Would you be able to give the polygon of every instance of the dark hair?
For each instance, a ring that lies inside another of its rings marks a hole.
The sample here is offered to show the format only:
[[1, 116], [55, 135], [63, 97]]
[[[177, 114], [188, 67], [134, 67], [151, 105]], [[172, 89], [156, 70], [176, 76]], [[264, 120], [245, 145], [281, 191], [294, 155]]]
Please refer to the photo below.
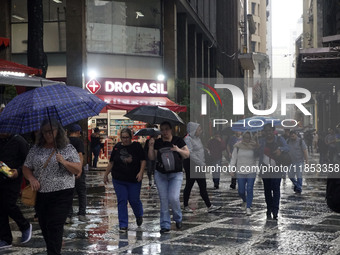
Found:
[[297, 132], [293, 130], [291, 130], [289, 134], [292, 135], [292, 134], [296, 134], [297, 136]]
[[94, 133], [96, 133], [100, 132], [99, 128], [95, 127], [97, 128], [94, 128]]
[[265, 124], [263, 129], [267, 128], [265, 127], [270, 127], [274, 132], [275, 130], [275, 126], [271, 126], [273, 125], [270, 123], [266, 124]]
[[169, 126], [170, 129], [172, 129], [172, 126], [170, 122], [166, 121], [165, 121], [161, 123], [160, 126], [161, 127], [166, 125]]
[[124, 128], [120, 130], [120, 139], [122, 135], [122, 133], [129, 133], [127, 134], [131, 137], [129, 138], [132, 138], [132, 133], [131, 129], [127, 128]]
[[[69, 139], [68, 139], [65, 131], [59, 122], [59, 121], [53, 118], [49, 119], [44, 119], [41, 124], [40, 129], [41, 131], [43, 127], [47, 125], [50, 127], [51, 124], [52, 128], [58, 129], [57, 130], [57, 135], [55, 139], [57, 147], [57, 149], [62, 149], [66, 147], [69, 143]], [[38, 140], [37, 144], [39, 147], [43, 147], [46, 143], [46, 141], [44, 137], [42, 132], [39, 132], [38, 136]]]

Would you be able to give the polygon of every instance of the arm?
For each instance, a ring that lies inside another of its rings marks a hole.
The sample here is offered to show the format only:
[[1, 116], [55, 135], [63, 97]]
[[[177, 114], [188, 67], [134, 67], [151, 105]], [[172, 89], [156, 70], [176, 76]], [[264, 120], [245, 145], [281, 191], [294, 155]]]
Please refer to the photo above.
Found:
[[305, 163], [308, 164], [309, 163], [308, 160], [308, 152], [306, 148], [303, 152], [304, 154]]
[[[204, 163], [201, 158], [200, 158], [196, 155], [194, 154], [196, 153], [190, 153], [190, 159], [197, 165], [201, 165], [201, 166], [205, 165], [205, 161]], [[190, 136], [187, 136], [184, 140], [186, 144], [189, 151], [189, 152], [193, 152], [193, 147]], [[182, 158], [184, 157], [181, 154]]]
[[279, 140], [280, 148], [279, 146], [280, 151], [289, 152], [289, 148], [285, 140], [281, 137], [277, 137]]
[[111, 161], [110, 161], [106, 169], [103, 180], [105, 185], [108, 183], [108, 176], [111, 171], [111, 170], [113, 167], [114, 163]]
[[188, 145], [183, 146], [182, 148], [178, 148], [178, 146], [174, 145], [173, 148], [170, 149], [173, 151], [175, 151], [179, 153], [183, 159], [189, 158], [190, 154], [190, 152], [187, 146]]
[[237, 159], [238, 155], [237, 148], [234, 148], [231, 159], [230, 164], [230, 166], [236, 166]]
[[146, 160], [141, 160], [141, 165], [140, 170], [136, 177], [136, 178], [138, 182], [142, 181], [145, 167], [146, 165]]
[[40, 184], [38, 180], [34, 177], [31, 169], [25, 166], [23, 166], [23, 171], [22, 169], [24, 177], [29, 181], [31, 186], [33, 190], [38, 191], [40, 188]]
[[[78, 152], [78, 153], [80, 160], [81, 165], [83, 165], [83, 154], [80, 152]], [[80, 173], [75, 176], [77, 178], [79, 178], [81, 175], [81, 173]]]
[[56, 156], [56, 160], [60, 163], [65, 166], [66, 169], [70, 172], [75, 175], [80, 175], [82, 171], [82, 163], [80, 162], [72, 162], [65, 160], [61, 154], [59, 153], [57, 153]]

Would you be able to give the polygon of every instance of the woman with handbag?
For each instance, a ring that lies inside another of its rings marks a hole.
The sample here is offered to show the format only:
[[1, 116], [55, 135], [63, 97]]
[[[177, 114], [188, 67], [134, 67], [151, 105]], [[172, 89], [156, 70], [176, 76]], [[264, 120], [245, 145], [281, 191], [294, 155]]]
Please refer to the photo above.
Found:
[[127, 202], [129, 202], [133, 210], [136, 220], [137, 226], [141, 226], [143, 221], [143, 207], [140, 198], [140, 193], [144, 170], [146, 163], [145, 158], [145, 154], [141, 145], [139, 142], [132, 142], [132, 133], [130, 129], [125, 128], [120, 131], [120, 137], [122, 142], [116, 144], [112, 151], [109, 164], [104, 175], [104, 183], [108, 184], [108, 174], [111, 172], [113, 184], [117, 198], [117, 202], [119, 225], [119, 232], [124, 233], [128, 232], [128, 215]]
[[182, 159], [185, 159], [189, 157], [190, 152], [183, 139], [177, 136], [172, 136], [172, 125], [168, 122], [164, 122], [160, 124], [161, 138], [157, 139], [151, 138], [149, 142], [149, 151], [148, 155], [150, 160], [156, 160], [156, 167], [155, 176], [154, 176], [160, 199], [160, 226], [161, 228], [160, 233], [167, 233], [170, 231], [171, 223], [169, 208], [169, 203], [171, 206], [173, 214], [173, 219], [176, 223], [177, 230], [182, 228], [182, 214], [180, 204], [180, 193], [183, 177], [183, 170]]
[[47, 119], [42, 122], [38, 138], [38, 142], [31, 148], [24, 164], [23, 171], [25, 178], [29, 180], [32, 189], [38, 191], [35, 207], [39, 222], [46, 245], [47, 249], [47, 254], [60, 254], [62, 245], [63, 230], [66, 218], [72, 204], [75, 181], [75, 175], [79, 175], [82, 171], [82, 167], [79, 156], [75, 148], [70, 144], [65, 131], [56, 119]]

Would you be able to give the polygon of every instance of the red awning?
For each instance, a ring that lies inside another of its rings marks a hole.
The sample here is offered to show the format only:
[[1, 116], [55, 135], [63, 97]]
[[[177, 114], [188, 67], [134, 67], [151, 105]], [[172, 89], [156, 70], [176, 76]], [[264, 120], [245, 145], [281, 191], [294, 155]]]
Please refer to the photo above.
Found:
[[30, 75], [40, 75], [42, 74], [42, 70], [40, 69], [34, 68], [20, 64], [2, 59], [0, 59], [0, 71], [19, 72], [24, 73]]
[[139, 106], [146, 105], [153, 105], [165, 107], [175, 112], [184, 112], [188, 111], [186, 106], [182, 106], [177, 104], [166, 97], [156, 97], [138, 96], [104, 95], [98, 95], [96, 96], [108, 103], [107, 108], [106, 106], [107, 109], [118, 110], [125, 110], [130, 111], [135, 108]]
[[10, 39], [8, 38], [0, 37], [0, 46], [5, 45], [3, 46], [8, 47], [10, 43]]

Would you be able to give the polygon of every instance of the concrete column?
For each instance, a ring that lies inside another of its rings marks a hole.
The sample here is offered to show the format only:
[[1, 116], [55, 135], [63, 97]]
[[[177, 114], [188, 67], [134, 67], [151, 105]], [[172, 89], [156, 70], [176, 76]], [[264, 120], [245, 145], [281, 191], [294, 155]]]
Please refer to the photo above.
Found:
[[189, 25], [188, 28], [188, 69], [189, 81], [190, 79], [191, 78], [196, 78], [197, 76], [197, 47], [196, 32], [195, 25]]
[[210, 57], [209, 44], [206, 40], [204, 43], [204, 76], [205, 78], [209, 78], [210, 76], [210, 67], [209, 69], [210, 63]]
[[178, 75], [178, 79], [188, 82], [188, 32], [187, 15], [184, 13], [180, 13], [178, 14], [177, 15], [177, 51], [178, 69], [177, 73]]
[[[0, 37], [11, 38], [11, 28], [10, 24], [11, 16], [10, 10], [11, 2], [10, 0], [4, 0], [0, 1]], [[5, 48], [4, 46], [1, 46], [0, 54], [0, 58], [10, 60], [10, 47]]]
[[210, 78], [216, 78], [217, 74], [216, 69], [216, 48], [212, 47], [209, 50], [210, 59], [209, 57], [210, 63]]
[[164, 20], [163, 31], [163, 40], [164, 54], [163, 59], [164, 67], [164, 72], [167, 78], [168, 92], [169, 98], [176, 101], [176, 94], [175, 81], [177, 77], [177, 34], [176, 27], [177, 29], [176, 9], [175, 0], [162, 1], [164, 5], [163, 10], [164, 15], [163, 20]]
[[204, 69], [204, 55], [203, 42], [203, 38], [202, 34], [197, 34], [197, 77], [199, 78], [203, 77]]
[[85, 1], [81, 0], [66, 0], [66, 24], [67, 22], [66, 31], [66, 54], [67, 76], [67, 84], [72, 86], [83, 87], [84, 85], [84, 75], [86, 72], [86, 27], [85, 12], [86, 10], [85, 5]]

